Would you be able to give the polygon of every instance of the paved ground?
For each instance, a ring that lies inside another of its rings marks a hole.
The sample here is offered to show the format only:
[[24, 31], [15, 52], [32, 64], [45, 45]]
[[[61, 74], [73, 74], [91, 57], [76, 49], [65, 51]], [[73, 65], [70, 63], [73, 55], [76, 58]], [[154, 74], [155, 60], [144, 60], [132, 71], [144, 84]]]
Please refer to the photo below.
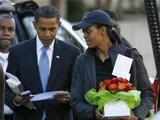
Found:
[[148, 25], [146, 20], [146, 16], [142, 15], [136, 15], [138, 16], [133, 15], [128, 17], [126, 18], [128, 19], [124, 19], [120, 21], [119, 21], [121, 29], [122, 34], [123, 34], [132, 45], [137, 48], [142, 55], [143, 56], [145, 65], [148, 71], [150, 77], [154, 77], [156, 73], [154, 61], [152, 50], [151, 42], [148, 30]]

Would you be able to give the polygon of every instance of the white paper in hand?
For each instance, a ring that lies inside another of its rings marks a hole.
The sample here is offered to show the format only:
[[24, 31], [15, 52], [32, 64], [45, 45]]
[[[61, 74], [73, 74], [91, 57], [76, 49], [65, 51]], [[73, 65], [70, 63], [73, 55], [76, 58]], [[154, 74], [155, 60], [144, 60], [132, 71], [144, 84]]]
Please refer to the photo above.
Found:
[[125, 79], [129, 80], [130, 78], [130, 72], [129, 74], [130, 71], [133, 60], [133, 59], [123, 55], [119, 54], [118, 54], [113, 70], [112, 75], [119, 77], [125, 78]]
[[51, 92], [46, 92], [33, 95], [33, 97], [31, 99], [32, 102], [41, 101], [52, 99], [54, 99], [55, 95], [62, 94], [69, 94], [69, 92], [65, 91], [49, 91]]

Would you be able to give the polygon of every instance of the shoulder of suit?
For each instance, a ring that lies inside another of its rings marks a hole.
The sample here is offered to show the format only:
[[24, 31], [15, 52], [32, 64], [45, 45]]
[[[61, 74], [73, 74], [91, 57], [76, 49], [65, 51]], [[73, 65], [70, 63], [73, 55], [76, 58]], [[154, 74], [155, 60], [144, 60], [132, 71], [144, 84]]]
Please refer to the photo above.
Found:
[[67, 43], [63, 41], [59, 40], [56, 39], [57, 44], [61, 45], [65, 50], [79, 51], [80, 51], [79, 48], [78, 48], [75, 46]]
[[23, 41], [15, 45], [10, 48], [10, 51], [19, 50], [20, 48], [21, 51], [27, 48], [33, 44], [34, 40], [26, 40], [24, 41]]
[[81, 53], [77, 58], [77, 62], [82, 63], [86, 61], [87, 59], [88, 61], [88, 57], [90, 60], [91, 55], [85, 52], [83, 53]]

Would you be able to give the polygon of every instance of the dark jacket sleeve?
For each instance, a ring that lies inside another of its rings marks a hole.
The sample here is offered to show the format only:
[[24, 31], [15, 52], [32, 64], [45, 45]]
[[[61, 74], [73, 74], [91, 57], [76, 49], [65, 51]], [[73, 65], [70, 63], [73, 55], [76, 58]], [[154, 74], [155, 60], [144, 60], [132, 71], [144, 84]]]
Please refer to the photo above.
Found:
[[131, 70], [131, 82], [135, 85], [137, 89], [141, 91], [141, 102], [140, 106], [135, 109], [134, 110], [135, 115], [141, 119], [143, 120], [149, 113], [152, 108], [153, 104], [153, 96], [151, 87], [151, 83], [150, 83], [148, 75], [146, 69], [144, 65], [142, 56], [140, 55], [136, 49], [132, 49], [131, 53], [130, 51], [130, 56], [134, 59]]
[[82, 59], [80, 58], [82, 57], [79, 57], [75, 64], [73, 72], [72, 83], [71, 88], [72, 104], [73, 110], [75, 111], [76, 115], [78, 118], [78, 120], [94, 120], [93, 115], [94, 117], [94, 110], [95, 110], [94, 106], [92, 106], [86, 103], [86, 101], [84, 99], [85, 91], [84, 84], [84, 80], [86, 80], [84, 76], [85, 72], [85, 68], [81, 67], [85, 65], [82, 64], [84, 64]]
[[[11, 49], [8, 59], [8, 63], [7, 72], [12, 73], [10, 74], [16, 75], [17, 73], [17, 63], [16, 59], [17, 55], [16, 57], [14, 53]], [[9, 104], [9, 108], [10, 107], [14, 110], [16, 110], [16, 106], [13, 104], [13, 100], [15, 96], [15, 95], [6, 83], [6, 90], [5, 95], [6, 93], [5, 97], [6, 95], [5, 99], [5, 103], [6, 102], [8, 106]]]

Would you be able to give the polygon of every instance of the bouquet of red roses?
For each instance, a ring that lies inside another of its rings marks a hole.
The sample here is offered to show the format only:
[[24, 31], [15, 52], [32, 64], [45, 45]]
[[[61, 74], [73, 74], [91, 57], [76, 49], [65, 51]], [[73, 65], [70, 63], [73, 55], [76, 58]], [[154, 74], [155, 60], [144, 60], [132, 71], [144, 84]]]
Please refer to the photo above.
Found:
[[120, 101], [121, 101], [127, 105], [129, 109], [130, 110], [136, 108], [140, 103], [140, 91], [136, 90], [136, 89], [133, 84], [130, 83], [127, 79], [119, 78], [115, 78], [108, 80], [104, 80], [101, 82], [100, 82], [98, 90], [94, 89], [94, 88], [89, 90], [85, 95], [85, 98], [88, 103], [96, 106], [99, 111], [103, 112], [104, 108], [107, 104], [113, 103], [115, 104]]
[[120, 78], [116, 78], [115, 76], [115, 78], [108, 80], [104, 80], [101, 82], [100, 82], [99, 86], [99, 90], [107, 90], [113, 92], [126, 91], [126, 92], [130, 90], [135, 90], [135, 87], [132, 85], [134, 84], [132, 84], [126, 79]]

